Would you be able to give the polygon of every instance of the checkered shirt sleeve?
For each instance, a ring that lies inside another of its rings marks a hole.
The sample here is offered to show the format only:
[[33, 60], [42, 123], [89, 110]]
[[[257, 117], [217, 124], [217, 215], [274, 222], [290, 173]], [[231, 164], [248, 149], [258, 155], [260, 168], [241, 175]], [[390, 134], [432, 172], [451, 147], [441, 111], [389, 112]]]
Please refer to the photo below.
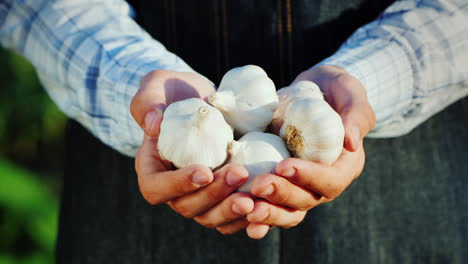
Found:
[[83, 125], [104, 143], [129, 156], [134, 156], [141, 143], [143, 135], [142, 131], [132, 117], [129, 111], [130, 102], [139, 87], [140, 79], [148, 72], [157, 69], [163, 69], [188, 72], [193, 71], [185, 62], [165, 49], [163, 45], [155, 40], [139, 27], [132, 18], [133, 12], [130, 6], [123, 0], [2, 0], [0, 4], [0, 41], [3, 46], [13, 49], [23, 55], [33, 64], [44, 87], [63, 112]]
[[319, 64], [334, 65], [343, 68], [361, 81], [366, 89], [370, 103], [376, 113], [377, 121], [376, 127], [368, 136], [373, 137], [393, 137], [406, 134], [419, 124], [457, 100], [468, 95], [468, 0], [427, 0], [411, 1], [407, 0], [396, 2], [387, 9], [374, 21], [358, 29], [340, 48], [336, 53]]

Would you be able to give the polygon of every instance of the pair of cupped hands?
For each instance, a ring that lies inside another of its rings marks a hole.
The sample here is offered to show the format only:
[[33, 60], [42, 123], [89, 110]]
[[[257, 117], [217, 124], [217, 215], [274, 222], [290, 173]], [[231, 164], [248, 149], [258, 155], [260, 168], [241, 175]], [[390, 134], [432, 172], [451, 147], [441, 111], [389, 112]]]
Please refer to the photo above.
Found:
[[[301, 73], [294, 81], [309, 80], [319, 85], [323, 92], [327, 101], [341, 117], [345, 128], [344, 150], [338, 160], [330, 166], [320, 164], [296, 158], [288, 158], [278, 164], [274, 174], [258, 175], [252, 183], [251, 194], [236, 192], [237, 188], [248, 180], [248, 172], [242, 165], [228, 164], [213, 172], [208, 168], [201, 165], [193, 165], [186, 168], [176, 170], [170, 162], [161, 159], [157, 150], [157, 142], [164, 109], [171, 103], [193, 97], [205, 99], [215, 91], [212, 85], [206, 78], [195, 73], [178, 72], [158, 70], [149, 73], [142, 79], [140, 88], [131, 103], [131, 113], [146, 134], [136, 157], [135, 164], [140, 191], [145, 200], [153, 205], [165, 203], [184, 217], [193, 219], [204, 227], [213, 228], [223, 234], [232, 234], [245, 229], [249, 237], [259, 239], [265, 236], [271, 228], [276, 226], [288, 228], [298, 225], [304, 218], [307, 211], [323, 203], [330, 202], [340, 195], [363, 170], [365, 158], [363, 146], [363, 138], [375, 125], [375, 117], [366, 95], [363, 85], [355, 78], [342, 69], [334, 66], [317, 66]], [[278, 122], [272, 122], [273, 131], [278, 130]], [[287, 87], [278, 91], [278, 94], [289, 92]]]

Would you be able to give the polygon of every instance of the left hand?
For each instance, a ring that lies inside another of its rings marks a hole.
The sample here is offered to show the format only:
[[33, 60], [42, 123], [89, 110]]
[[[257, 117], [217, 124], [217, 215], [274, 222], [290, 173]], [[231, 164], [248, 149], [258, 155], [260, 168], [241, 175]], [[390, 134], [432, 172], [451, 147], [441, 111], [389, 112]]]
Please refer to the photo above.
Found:
[[[266, 174], [257, 176], [253, 182], [251, 191], [255, 195], [262, 198], [255, 201], [254, 210], [246, 216], [250, 223], [247, 228], [247, 234], [252, 238], [258, 239], [264, 237], [268, 232], [271, 226], [278, 226], [286, 228], [295, 226], [303, 220], [307, 211], [316, 206], [333, 200], [339, 196], [361, 173], [364, 167], [365, 155], [362, 141], [364, 136], [374, 127], [375, 121], [374, 113], [368, 101], [365, 89], [359, 81], [342, 69], [332, 66], [318, 66], [299, 74], [295, 81], [308, 80], [315, 82], [325, 94], [325, 99], [341, 117], [344, 125], [345, 131], [344, 149], [338, 160], [330, 166], [320, 164], [295, 158], [289, 158], [279, 163], [276, 168], [276, 174]], [[277, 93], [288, 93], [287, 88], [284, 88]]]

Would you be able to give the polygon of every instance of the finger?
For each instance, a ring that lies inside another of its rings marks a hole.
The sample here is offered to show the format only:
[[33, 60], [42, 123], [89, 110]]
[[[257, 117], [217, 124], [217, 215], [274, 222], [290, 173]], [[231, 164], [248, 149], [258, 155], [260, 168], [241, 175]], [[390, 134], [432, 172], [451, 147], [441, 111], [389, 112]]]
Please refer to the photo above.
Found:
[[248, 180], [248, 172], [243, 166], [235, 164], [229, 164], [214, 173], [214, 181], [204, 188], [197, 191], [170, 201], [169, 204], [171, 208], [188, 218], [191, 218], [204, 212], [226, 198], [241, 185]]
[[186, 168], [172, 171], [165, 171], [148, 174], [138, 173], [138, 180], [140, 191], [145, 199], [151, 204], [153, 205], [162, 203], [192, 192], [210, 183], [213, 179], [213, 175], [210, 169], [201, 165], [193, 165]]
[[236, 233], [246, 228], [249, 224], [249, 222], [245, 219], [247, 218], [241, 218], [225, 225], [217, 227], [217, 231], [224, 235], [228, 235]]
[[373, 111], [370, 105], [366, 102], [352, 103], [344, 108], [340, 115], [342, 119], [345, 131], [344, 147], [349, 151], [353, 152], [357, 150], [362, 143], [363, 137], [373, 129], [375, 122], [375, 116]]
[[296, 184], [317, 193], [330, 199], [334, 199], [359, 175], [363, 168], [363, 159], [364, 155], [362, 146], [355, 152], [351, 152], [344, 150], [338, 160], [332, 166], [328, 166], [308, 161], [295, 158], [289, 158], [282, 161], [276, 166], [276, 174], [284, 177]]
[[269, 230], [270, 230], [270, 226], [265, 224], [253, 223], [251, 223], [247, 226], [246, 231], [248, 236], [253, 239], [260, 239], [266, 236]]
[[130, 106], [130, 111], [133, 117], [146, 134], [151, 137], [156, 137], [159, 130], [158, 122], [162, 119], [162, 112], [164, 111], [166, 98], [162, 88], [165, 80], [169, 77], [168, 71], [154, 71], [147, 74], [141, 81], [139, 90], [132, 99]]
[[293, 227], [300, 223], [305, 217], [306, 211], [301, 211], [288, 208], [277, 205], [275, 205], [263, 200], [257, 200], [254, 207], [253, 211], [247, 215], [247, 220], [250, 222], [282, 227], [287, 228]]
[[265, 174], [263, 175], [256, 176], [252, 184], [252, 194], [265, 199], [272, 203], [281, 205], [295, 209], [305, 211], [317, 206], [320, 202], [322, 197], [316, 194], [311, 191], [294, 184], [282, 177], [270, 174]]
[[135, 167], [137, 174], [144, 174], [146, 175], [168, 170], [172, 168], [171, 162], [161, 160], [161, 159], [157, 150], [158, 138], [152, 138], [148, 136], [144, 135], [142, 143], [137, 153], [135, 160]]
[[253, 210], [254, 206], [254, 202], [252, 198], [246, 193], [239, 192], [231, 195], [227, 198], [203, 214], [199, 216], [194, 217], [194, 220], [206, 227], [210, 228], [214, 228], [226, 224], [242, 217], [249, 213]]
[[145, 95], [136, 95], [133, 99], [131, 105], [131, 111], [132, 115], [139, 125], [144, 131], [146, 135], [154, 138], [159, 136], [161, 121], [162, 123], [164, 108], [165, 110], [166, 105], [162, 103], [156, 103], [155, 104], [156, 100], [151, 100], [151, 97], [148, 97], [145, 92]]

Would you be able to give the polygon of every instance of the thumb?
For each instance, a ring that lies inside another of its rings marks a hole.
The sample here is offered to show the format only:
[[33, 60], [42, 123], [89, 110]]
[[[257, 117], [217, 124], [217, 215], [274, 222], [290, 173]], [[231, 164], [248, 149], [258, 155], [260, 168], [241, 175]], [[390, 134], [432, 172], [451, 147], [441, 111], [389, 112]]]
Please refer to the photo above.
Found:
[[342, 119], [345, 131], [344, 145], [345, 149], [351, 152], [358, 150], [362, 143], [364, 136], [372, 130], [375, 124], [375, 116], [373, 111], [370, 105], [366, 101], [366, 103], [353, 104], [348, 107], [343, 111], [342, 111], [340, 115]]
[[161, 76], [161, 73], [156, 71], [148, 73], [141, 81], [139, 90], [132, 99], [130, 106], [130, 110], [131, 114], [135, 120], [144, 131], [146, 135], [153, 138], [159, 136], [159, 128], [163, 117], [163, 113], [166, 106], [165, 103], [165, 96], [163, 92], [161, 92], [162, 81], [164, 76]]
[[165, 107], [165, 103], [160, 103], [161, 101], [158, 94], [153, 95], [151, 91], [139, 91], [133, 98], [130, 106], [130, 110], [131, 114], [135, 120], [144, 131], [146, 135], [153, 138], [159, 136], [159, 131], [161, 122], [163, 118], [163, 114]]
[[155, 138], [159, 136], [160, 128], [161, 123], [163, 118], [163, 106], [159, 106], [155, 107], [146, 113], [145, 117], [144, 118], [143, 124], [139, 124], [143, 129], [146, 135], [152, 138]]

